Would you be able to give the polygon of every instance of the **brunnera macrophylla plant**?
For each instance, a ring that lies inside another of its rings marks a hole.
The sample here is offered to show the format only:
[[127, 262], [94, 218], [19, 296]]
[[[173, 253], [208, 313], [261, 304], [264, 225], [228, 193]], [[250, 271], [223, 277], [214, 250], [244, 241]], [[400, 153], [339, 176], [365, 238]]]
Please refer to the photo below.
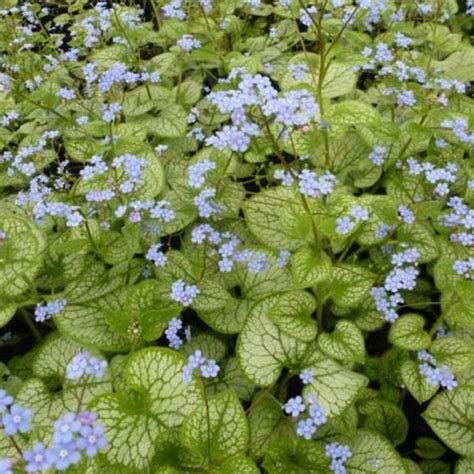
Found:
[[0, 472], [274, 474], [308, 473], [461, 474], [474, 473], [474, 130], [474, 49], [468, 41], [473, 28], [474, 4], [469, 0], [185, 0], [20, 2], [3, 0], [0, 11], [0, 261]]

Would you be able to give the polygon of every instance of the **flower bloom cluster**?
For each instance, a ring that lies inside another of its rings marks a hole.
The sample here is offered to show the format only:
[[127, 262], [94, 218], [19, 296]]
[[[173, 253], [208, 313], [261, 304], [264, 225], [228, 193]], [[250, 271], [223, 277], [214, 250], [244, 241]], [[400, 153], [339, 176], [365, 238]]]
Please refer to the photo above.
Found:
[[[191, 241], [196, 244], [202, 244], [207, 241], [210, 245], [208, 252], [209, 256], [219, 256], [218, 265], [219, 271], [227, 273], [231, 271], [236, 263], [246, 263], [248, 271], [252, 273], [256, 273], [269, 269], [269, 263], [265, 252], [245, 249], [239, 250], [241, 243], [237, 236], [228, 231], [224, 232], [220, 232], [216, 230], [209, 224], [202, 224], [195, 227], [192, 232]], [[280, 265], [286, 264], [289, 255], [283, 254]]]
[[[174, 349], [179, 349], [183, 344], [184, 340], [179, 336], [179, 331], [183, 329], [183, 324], [181, 320], [177, 318], [172, 318], [169, 323], [167, 328], [164, 333], [168, 341], [170, 347]], [[187, 341], [191, 341], [191, 329], [188, 325], [184, 330], [184, 337]]]
[[283, 407], [285, 412], [295, 418], [299, 417], [303, 413], [307, 411], [309, 416], [301, 420], [297, 423], [296, 431], [297, 435], [309, 440], [310, 440], [316, 431], [317, 427], [323, 425], [327, 421], [325, 409], [317, 403], [316, 398], [310, 394], [305, 397], [305, 401], [301, 396], [297, 396], [288, 400]]
[[350, 233], [359, 222], [366, 222], [369, 218], [369, 214], [368, 210], [360, 206], [354, 206], [348, 215], [343, 216], [336, 218], [336, 232], [340, 235], [344, 235]]
[[201, 350], [196, 350], [193, 354], [188, 357], [188, 362], [185, 366], [183, 370], [183, 380], [187, 383], [191, 382], [194, 369], [199, 369], [202, 377], [207, 378], [214, 378], [218, 375], [220, 368], [216, 361], [212, 359], [205, 358], [202, 354]]
[[127, 204], [121, 204], [116, 208], [114, 213], [116, 217], [121, 218], [125, 216], [128, 212], [128, 218], [131, 223], [138, 223], [148, 217], [154, 220], [158, 220], [165, 223], [171, 222], [175, 217], [175, 213], [169, 206], [169, 202], [165, 200], [156, 200], [158, 201], [150, 200], [142, 201], [134, 199]]
[[399, 217], [402, 222], [407, 224], [410, 225], [414, 223], [415, 221], [415, 216], [413, 212], [405, 205], [399, 205], [397, 209]]
[[250, 110], [257, 110], [262, 114], [265, 120], [269, 120], [278, 125], [283, 126], [283, 130], [289, 127], [308, 125], [320, 112], [312, 94], [304, 89], [293, 91], [287, 91], [280, 95], [270, 82], [269, 78], [259, 74], [251, 75], [243, 68], [232, 70], [227, 80], [220, 81], [229, 83], [238, 76], [242, 76], [237, 89], [222, 90], [210, 93], [207, 98], [223, 113], [230, 114], [232, 125], [225, 125], [223, 129], [207, 139], [207, 144], [220, 149], [228, 147], [234, 151], [244, 152], [248, 150], [252, 136], [257, 136], [260, 132], [258, 125], [249, 121]]
[[48, 469], [53, 468], [58, 471], [63, 471], [70, 467], [79, 463], [83, 455], [90, 458], [94, 457], [107, 446], [107, 441], [104, 435], [105, 429], [97, 420], [96, 414], [92, 412], [81, 412], [77, 414], [69, 412], [54, 423], [54, 430], [51, 448], [47, 448], [42, 442], [35, 443], [31, 449], [24, 452], [23, 457], [27, 464], [26, 467], [27, 472], [42, 472]]
[[185, 34], [177, 41], [177, 45], [186, 52], [188, 53], [192, 51], [194, 49], [199, 49], [201, 46], [201, 42], [191, 35], [187, 34]]
[[451, 241], [460, 243], [463, 247], [470, 247], [474, 246], [474, 209], [470, 209], [466, 204], [462, 198], [455, 196], [449, 199], [447, 205], [453, 210], [448, 214], [440, 217], [440, 222], [446, 226], [451, 227], [457, 227], [458, 232], [452, 233], [450, 237]]
[[27, 177], [33, 176], [37, 170], [37, 166], [35, 162], [35, 158], [43, 153], [49, 143], [60, 136], [59, 130], [50, 130], [43, 133], [39, 139], [36, 145], [33, 144], [22, 146], [18, 149], [15, 156], [11, 151], [5, 151], [0, 156], [0, 163], [4, 163], [8, 164], [7, 171], [7, 176], [13, 176], [18, 173]]
[[6, 390], [0, 389], [0, 414], [1, 416], [0, 423], [6, 435], [11, 436], [15, 435], [17, 433], [27, 433], [30, 429], [31, 425], [31, 421], [33, 414], [31, 410], [24, 408], [20, 405], [15, 403], [13, 397], [7, 394]]
[[38, 322], [43, 322], [48, 319], [58, 314], [63, 311], [67, 304], [67, 301], [63, 298], [55, 300], [49, 302], [44, 305], [38, 304], [35, 309], [35, 320]]
[[205, 177], [206, 173], [212, 170], [216, 169], [216, 163], [212, 161], [206, 160], [202, 161], [188, 167], [188, 184], [193, 188], [200, 189], [205, 183]]
[[461, 117], [455, 120], [446, 120], [442, 122], [441, 126], [446, 129], [451, 131], [457, 139], [464, 143], [469, 144], [474, 144], [474, 133], [468, 131], [468, 124], [467, 119]]
[[155, 244], [151, 246], [150, 246], [146, 254], [145, 258], [149, 261], [153, 262], [156, 267], [162, 267], [166, 264], [167, 260], [167, 258], [165, 254], [161, 251], [159, 250], [162, 248], [162, 244]]
[[80, 350], [71, 360], [67, 365], [66, 370], [66, 377], [70, 380], [75, 380], [80, 378], [85, 375], [90, 375], [98, 379], [102, 379], [103, 378], [108, 365], [106, 360], [99, 359], [88, 352], [84, 350]]
[[299, 377], [302, 382], [302, 383], [306, 385], [311, 383], [313, 381], [314, 377], [313, 371], [310, 369], [304, 369], [299, 375]]
[[446, 196], [450, 191], [449, 184], [454, 183], [456, 179], [457, 167], [455, 163], [449, 163], [443, 168], [437, 168], [432, 163], [426, 162], [420, 164], [418, 161], [413, 158], [409, 158], [407, 161], [409, 175], [414, 176], [423, 176], [427, 182], [433, 185], [436, 185], [433, 191], [435, 195], [442, 196]]
[[[42, 472], [51, 468], [62, 471], [75, 464], [80, 463], [82, 453], [89, 457], [95, 457], [107, 444], [103, 426], [97, 422], [97, 415], [92, 412], [81, 412], [77, 414], [69, 412], [54, 423], [54, 429], [51, 448], [47, 448], [42, 442], [35, 443], [31, 449], [23, 452], [23, 458], [26, 463], [26, 472]], [[18, 433], [27, 434], [31, 429], [32, 411], [14, 403], [13, 397], [7, 394], [5, 390], [0, 389], [0, 407], [1, 425], [7, 436], [12, 436]], [[3, 459], [0, 463], [0, 467], [6, 467], [1, 472], [9, 472], [5, 469], [12, 467], [13, 462]]]
[[385, 161], [387, 153], [387, 149], [383, 146], [376, 146], [373, 150], [369, 155], [369, 159], [377, 166], [382, 166]]
[[468, 257], [467, 259], [461, 260], [456, 260], [453, 265], [454, 271], [459, 275], [469, 280], [474, 281], [474, 257]]
[[172, 284], [170, 297], [174, 301], [182, 304], [185, 306], [191, 305], [194, 300], [200, 293], [200, 289], [196, 285], [186, 284], [183, 280], [179, 279]]
[[398, 305], [403, 303], [404, 300], [400, 292], [404, 290], [411, 291], [416, 287], [416, 279], [419, 273], [417, 266], [420, 255], [419, 251], [415, 248], [408, 248], [392, 256], [391, 262], [394, 267], [387, 276], [382, 287], [372, 287], [371, 294], [375, 301], [377, 310], [383, 314], [386, 321], [393, 323], [398, 317], [396, 309]]
[[326, 444], [325, 450], [326, 456], [331, 459], [330, 468], [334, 474], [347, 474], [347, 469], [344, 464], [352, 455], [352, 453], [349, 446], [340, 444], [336, 442]]
[[420, 363], [418, 367], [419, 372], [425, 379], [428, 384], [435, 386], [439, 384], [448, 390], [451, 390], [457, 387], [458, 383], [450, 369], [445, 365], [440, 365], [432, 354], [426, 351], [419, 351], [417, 357]]

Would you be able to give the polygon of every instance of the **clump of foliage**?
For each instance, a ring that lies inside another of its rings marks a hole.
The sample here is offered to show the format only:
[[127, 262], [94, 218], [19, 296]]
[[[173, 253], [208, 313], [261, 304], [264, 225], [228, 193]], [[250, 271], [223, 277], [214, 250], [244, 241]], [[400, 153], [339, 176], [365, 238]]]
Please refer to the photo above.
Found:
[[3, 0], [0, 12], [0, 354], [0, 472], [145, 473], [380, 473], [474, 473], [474, 221], [473, 102], [474, 48], [468, 43], [474, 14], [473, 1], [321, 0], [156, 0], [109, 2], [67, 0], [52, 2]]

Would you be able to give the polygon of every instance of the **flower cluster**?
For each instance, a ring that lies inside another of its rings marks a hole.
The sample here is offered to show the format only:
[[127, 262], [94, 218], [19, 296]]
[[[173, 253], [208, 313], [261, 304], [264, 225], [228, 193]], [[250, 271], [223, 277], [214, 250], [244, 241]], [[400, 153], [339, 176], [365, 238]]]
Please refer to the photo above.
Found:
[[334, 474], [347, 474], [347, 469], [344, 464], [347, 460], [351, 458], [352, 454], [349, 446], [340, 444], [336, 442], [326, 444], [325, 452], [327, 457], [331, 458], [330, 468]]
[[191, 187], [196, 189], [200, 188], [204, 185], [206, 180], [205, 176], [207, 172], [216, 169], [216, 163], [208, 160], [204, 160], [188, 167], [188, 183]]
[[336, 233], [340, 235], [344, 235], [350, 233], [359, 222], [366, 222], [369, 218], [369, 214], [368, 210], [360, 206], [356, 206], [351, 209], [348, 215], [341, 216], [336, 219]]
[[148, 217], [148, 218], [166, 223], [171, 222], [175, 217], [175, 213], [169, 206], [169, 202], [165, 200], [157, 200], [159, 201], [150, 200], [142, 201], [134, 199], [127, 204], [121, 204], [115, 209], [114, 214], [116, 217], [121, 218], [125, 216], [128, 211], [128, 218], [131, 223], [136, 223], [140, 222]]
[[214, 199], [216, 196], [217, 192], [216, 188], [210, 187], [206, 187], [193, 199], [193, 203], [197, 208], [199, 216], [205, 218], [209, 218], [213, 216], [218, 215], [223, 211], [223, 206]]
[[421, 351], [417, 353], [417, 357], [420, 362], [418, 368], [419, 372], [425, 379], [428, 384], [435, 386], [440, 385], [448, 390], [451, 390], [457, 387], [458, 383], [450, 369], [445, 365], [440, 365], [432, 354], [426, 351]]
[[48, 319], [58, 314], [63, 311], [67, 304], [67, 301], [63, 298], [55, 300], [49, 302], [44, 305], [38, 304], [35, 309], [35, 320], [38, 322], [43, 322]]
[[201, 46], [201, 42], [191, 35], [187, 34], [185, 35], [184, 35], [177, 41], [177, 45], [183, 50], [188, 53], [192, 51], [194, 49], [199, 49]]
[[225, 125], [222, 130], [207, 139], [206, 143], [219, 149], [229, 147], [232, 151], [246, 152], [250, 145], [250, 137], [259, 135], [260, 130], [258, 125], [249, 121], [251, 110], [256, 109], [263, 115], [264, 120], [270, 120], [274, 123], [283, 126], [283, 130], [291, 127], [308, 125], [319, 113], [319, 109], [313, 96], [307, 89], [284, 92], [281, 96], [268, 78], [259, 74], [251, 75], [244, 69], [234, 69], [225, 82], [229, 83], [240, 74], [241, 78], [237, 89], [223, 90], [209, 93], [208, 98], [221, 112], [230, 114], [233, 125]]
[[443, 168], [437, 168], [432, 163], [426, 162], [420, 164], [418, 161], [413, 158], [409, 158], [407, 161], [409, 175], [414, 176], [422, 175], [426, 180], [426, 181], [432, 185], [436, 185], [433, 191], [435, 195], [442, 196], [446, 196], [450, 191], [449, 185], [455, 182], [458, 169], [455, 163], [449, 163]]
[[173, 301], [183, 304], [185, 306], [191, 305], [194, 300], [200, 293], [200, 289], [195, 285], [188, 284], [190, 285], [185, 284], [183, 280], [179, 279], [173, 283], [171, 287], [171, 292], [170, 296]]
[[6, 435], [11, 436], [15, 435], [17, 433], [28, 433], [31, 427], [31, 422], [33, 414], [31, 410], [25, 408], [18, 404], [14, 403], [14, 398], [7, 394], [6, 390], [0, 389], [0, 423]]
[[17, 151], [16, 156], [9, 150], [0, 155], [0, 164], [5, 163], [8, 165], [7, 170], [7, 176], [13, 176], [18, 173], [27, 177], [33, 176], [37, 170], [37, 162], [36, 158], [46, 151], [46, 148], [49, 143], [58, 138], [60, 134], [58, 130], [51, 130], [43, 133], [39, 139], [36, 145], [32, 144], [21, 146]]
[[146, 254], [145, 258], [149, 261], [153, 262], [156, 267], [162, 267], [166, 264], [167, 260], [167, 258], [165, 254], [160, 250], [162, 248], [162, 244], [155, 244], [151, 246], [150, 246]]
[[183, 380], [187, 383], [191, 382], [194, 369], [199, 369], [202, 377], [207, 378], [214, 378], [218, 375], [220, 368], [216, 361], [212, 359], [205, 358], [202, 354], [201, 350], [196, 350], [193, 354], [188, 357], [188, 364], [184, 367], [182, 377], [183, 375]]
[[70, 380], [75, 380], [80, 378], [85, 375], [90, 375], [98, 379], [102, 379], [108, 366], [107, 361], [93, 356], [88, 352], [84, 350], [80, 350], [70, 361], [67, 365], [66, 370], [66, 378]]
[[94, 457], [107, 446], [107, 441], [104, 435], [105, 429], [97, 420], [96, 414], [92, 412], [81, 412], [77, 414], [69, 412], [54, 423], [54, 430], [51, 447], [47, 448], [42, 442], [36, 442], [31, 449], [23, 453], [23, 458], [26, 463], [26, 471], [31, 473], [44, 471], [53, 468], [58, 471], [63, 471], [80, 462], [83, 455], [90, 458]]
[[[170, 347], [174, 349], [179, 349], [183, 344], [184, 340], [178, 335], [179, 331], [183, 329], [183, 324], [181, 320], [176, 318], [172, 318], [169, 323], [167, 328], [164, 333], [168, 341]], [[184, 330], [184, 338], [189, 342], [191, 339], [191, 329], [188, 325]]]
[[420, 255], [419, 251], [415, 248], [406, 248], [406, 249], [392, 256], [391, 262], [394, 267], [387, 276], [382, 287], [372, 287], [371, 294], [375, 301], [376, 307], [384, 316], [385, 320], [392, 323], [398, 318], [398, 314], [396, 310], [397, 306], [405, 302], [400, 291], [412, 291], [416, 286], [416, 279], [419, 273], [417, 266]]
[[318, 404], [316, 398], [310, 394], [305, 397], [305, 401], [300, 395], [294, 398], [290, 398], [283, 407], [285, 412], [295, 418], [299, 417], [303, 413], [307, 411], [309, 416], [301, 420], [297, 423], [296, 432], [298, 435], [308, 440], [310, 440], [316, 431], [317, 427], [322, 425], [327, 422], [326, 414], [326, 410]]
[[459, 259], [454, 262], [453, 267], [454, 271], [459, 275], [469, 280], [474, 281], [474, 257], [469, 257], [469, 258], [462, 260]]
[[[252, 273], [256, 273], [267, 270], [269, 266], [268, 258], [264, 252], [246, 249], [239, 249], [241, 242], [236, 235], [229, 231], [223, 232], [216, 231], [210, 224], [202, 224], [197, 226], [193, 229], [191, 239], [194, 244], [202, 244], [205, 242], [209, 243], [208, 253], [210, 257], [217, 255], [219, 259], [217, 263], [220, 271], [226, 273], [231, 272], [236, 263], [246, 263], [248, 271]], [[285, 252], [281, 257], [279, 265], [283, 266], [287, 263], [289, 256]]]
[[458, 232], [453, 232], [450, 237], [451, 241], [460, 243], [463, 247], [470, 247], [474, 246], [474, 209], [470, 209], [466, 204], [462, 198], [456, 196], [449, 198], [447, 205], [453, 210], [448, 214], [440, 217], [440, 222], [449, 227], [458, 227]]

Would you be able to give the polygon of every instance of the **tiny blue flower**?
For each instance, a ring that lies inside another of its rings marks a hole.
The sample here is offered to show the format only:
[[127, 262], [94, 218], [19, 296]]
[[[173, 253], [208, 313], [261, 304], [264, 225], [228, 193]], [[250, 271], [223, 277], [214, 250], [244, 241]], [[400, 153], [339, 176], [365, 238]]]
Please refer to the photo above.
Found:
[[4, 413], [6, 411], [7, 407], [11, 405], [12, 404], [14, 400], [12, 396], [8, 395], [6, 391], [2, 389], [0, 389], [0, 413]]
[[5, 474], [12, 474], [13, 472], [11, 468], [12, 468], [12, 463], [10, 459], [6, 458], [2, 458], [1, 460], [0, 458], [0, 473]]
[[4, 430], [7, 435], [11, 436], [19, 432], [22, 433], [27, 433], [30, 429], [30, 424], [32, 416], [32, 411], [24, 408], [17, 404], [13, 404], [10, 409], [10, 413], [3, 415], [2, 421], [4, 426]]
[[81, 423], [76, 419], [76, 414], [71, 412], [67, 413], [61, 418], [54, 423], [54, 430], [53, 439], [54, 443], [58, 443], [65, 444], [69, 443], [74, 439], [74, 434], [78, 432], [81, 427]]
[[59, 471], [65, 470], [70, 466], [74, 464], [78, 464], [81, 458], [76, 441], [71, 442], [66, 444], [61, 444], [63, 443], [53, 445], [52, 449], [47, 452], [47, 460], [49, 464]]
[[32, 449], [24, 452], [23, 455], [24, 460], [27, 462], [26, 469], [27, 473], [32, 473], [47, 470], [50, 466], [49, 462], [47, 459], [47, 450], [45, 446], [40, 442], [38, 442], [33, 445]]
[[92, 457], [96, 456], [99, 451], [103, 449], [107, 446], [107, 440], [104, 435], [105, 430], [103, 426], [99, 424], [94, 425], [96, 426], [84, 426], [79, 430], [80, 437], [77, 443], [78, 448], [85, 451], [85, 452], [88, 457]]

